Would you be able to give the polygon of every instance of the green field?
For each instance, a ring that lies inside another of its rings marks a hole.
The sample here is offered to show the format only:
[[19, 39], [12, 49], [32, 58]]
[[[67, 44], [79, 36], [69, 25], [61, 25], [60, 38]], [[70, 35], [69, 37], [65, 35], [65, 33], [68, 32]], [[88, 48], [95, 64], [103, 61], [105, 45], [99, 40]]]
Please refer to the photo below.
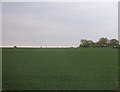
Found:
[[3, 90], [116, 90], [117, 88], [118, 70], [117, 72], [118, 64], [118, 51], [117, 49], [107, 48], [68, 48], [55, 48], [51, 49], [49, 48], [29, 49], [17, 49], [6, 49], [4, 48], [2, 52], [3, 52], [3, 57], [2, 55], [3, 61], [2, 60], [3, 66], [2, 64], [3, 72], [3, 80], [2, 78], [3, 84]]

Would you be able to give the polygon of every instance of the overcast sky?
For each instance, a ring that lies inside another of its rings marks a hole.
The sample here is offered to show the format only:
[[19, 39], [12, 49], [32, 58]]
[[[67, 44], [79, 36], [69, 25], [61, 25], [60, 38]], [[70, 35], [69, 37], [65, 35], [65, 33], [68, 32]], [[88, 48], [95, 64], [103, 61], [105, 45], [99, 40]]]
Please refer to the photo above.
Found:
[[32, 3], [34, 2], [28, 3], [30, 2], [24, 3], [26, 2], [22, 3], [18, 2], [20, 3], [2, 3], [3, 25], [3, 46], [11, 46], [15, 45], [24, 46], [78, 46], [80, 42], [81, 39], [86, 39], [90, 40], [97, 41], [102, 37], [106, 37], [109, 39], [115, 38], [118, 39], [118, 9], [117, 2], [96, 2], [98, 3], [92, 2], [83, 2], [85, 3], [79, 2], [55, 2], [57, 3], [50, 2], [46, 2]]

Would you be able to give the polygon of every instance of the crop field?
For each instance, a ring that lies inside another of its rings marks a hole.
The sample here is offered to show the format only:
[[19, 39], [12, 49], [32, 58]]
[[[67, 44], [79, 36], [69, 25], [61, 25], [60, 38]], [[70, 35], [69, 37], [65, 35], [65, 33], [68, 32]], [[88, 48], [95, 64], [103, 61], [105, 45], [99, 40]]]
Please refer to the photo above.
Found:
[[30, 49], [26, 48], [4, 48], [2, 52], [2, 60], [3, 58], [2, 64], [3, 74], [2, 76], [3, 90], [115, 90], [117, 89], [118, 71], [118, 51], [117, 49], [109, 48], [37, 48]]

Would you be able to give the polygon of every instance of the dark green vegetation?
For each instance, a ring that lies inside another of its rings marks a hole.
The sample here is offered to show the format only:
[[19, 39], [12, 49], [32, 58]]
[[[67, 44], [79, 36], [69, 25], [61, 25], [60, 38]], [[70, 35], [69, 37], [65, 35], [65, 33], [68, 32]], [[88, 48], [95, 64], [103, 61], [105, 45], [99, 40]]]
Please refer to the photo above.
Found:
[[45, 48], [37, 49], [24, 49], [17, 48], [13, 49], [3, 49], [3, 90], [27, 90], [25, 89], [34, 90], [116, 90], [117, 88], [117, 82], [118, 74], [117, 70], [118, 58], [118, 53], [117, 49], [107, 48], [69, 48], [67, 49], [63, 48], [49, 49]]

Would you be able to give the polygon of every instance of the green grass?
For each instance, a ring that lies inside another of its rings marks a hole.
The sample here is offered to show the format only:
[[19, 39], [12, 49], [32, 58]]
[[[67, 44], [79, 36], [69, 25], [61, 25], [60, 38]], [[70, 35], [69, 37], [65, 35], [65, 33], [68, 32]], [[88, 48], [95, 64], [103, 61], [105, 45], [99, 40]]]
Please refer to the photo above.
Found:
[[3, 61], [3, 80], [2, 78], [3, 84], [3, 90], [116, 90], [117, 88], [117, 84], [116, 82], [118, 78], [118, 73], [117, 69], [118, 65], [118, 51], [117, 49], [107, 48], [71, 48], [67, 49], [61, 48], [56, 48], [52, 49], [48, 48], [43, 48], [39, 49], [3, 49], [3, 57], [2, 55]]

